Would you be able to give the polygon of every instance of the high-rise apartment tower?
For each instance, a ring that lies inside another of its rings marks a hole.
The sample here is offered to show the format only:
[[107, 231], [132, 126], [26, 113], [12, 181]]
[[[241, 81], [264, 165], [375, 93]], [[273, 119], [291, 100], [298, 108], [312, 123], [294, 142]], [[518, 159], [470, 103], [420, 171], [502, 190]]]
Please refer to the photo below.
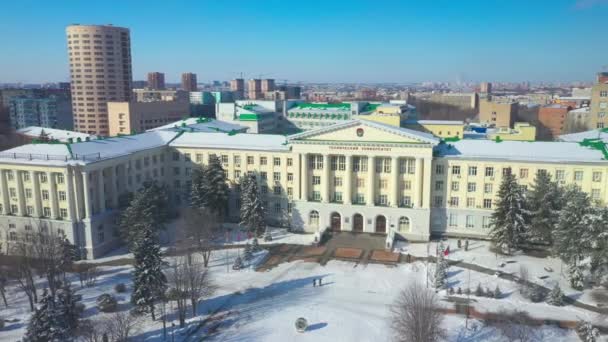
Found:
[[149, 72], [147, 76], [147, 87], [151, 89], [158, 90], [164, 90], [165, 88], [165, 80], [164, 73], [156, 72]]
[[181, 88], [186, 91], [190, 92], [197, 91], [197, 75], [193, 73], [183, 73], [181, 76]]

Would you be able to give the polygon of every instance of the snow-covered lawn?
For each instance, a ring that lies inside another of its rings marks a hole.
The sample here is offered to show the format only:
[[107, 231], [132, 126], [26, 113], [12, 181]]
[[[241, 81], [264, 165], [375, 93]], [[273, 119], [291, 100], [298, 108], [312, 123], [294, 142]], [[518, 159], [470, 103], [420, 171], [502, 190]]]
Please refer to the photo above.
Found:
[[[341, 261], [330, 261], [326, 266], [302, 261], [281, 264], [267, 272], [255, 272], [253, 268], [266, 257], [265, 252], [258, 252], [250, 266], [238, 271], [232, 270], [232, 264], [238, 254], [242, 255], [242, 249], [228, 249], [213, 253], [210, 268], [219, 289], [212, 297], [202, 302], [199, 308], [199, 316], [192, 318], [188, 312], [190, 327], [214, 312], [224, 315], [211, 341], [388, 341], [390, 336], [388, 307], [402, 288], [412, 281], [426, 282], [426, 267], [425, 263], [403, 264], [393, 267], [372, 264], [364, 265]], [[472, 288], [478, 283], [493, 290], [498, 283], [506, 298], [500, 299], [476, 298], [475, 307], [481, 311], [496, 311], [499, 307], [527, 310], [533, 317], [563, 319], [588, 318], [586, 312], [572, 307], [553, 307], [546, 304], [533, 304], [519, 295], [511, 282], [491, 276], [458, 268], [450, 267], [448, 283], [452, 286], [465, 288], [470, 275]], [[130, 280], [132, 269], [128, 266], [100, 267], [101, 273], [94, 288], [80, 288], [78, 281], [74, 277], [73, 285], [83, 297], [83, 302], [86, 306], [85, 317], [97, 319], [100, 315], [95, 306], [95, 300], [101, 293], [114, 293], [120, 301], [119, 309], [124, 310], [129, 308], [129, 294], [132, 289]], [[16, 341], [24, 334], [29, 314], [26, 296], [11, 287], [9, 294], [11, 308], [0, 310], [0, 315], [7, 319], [19, 318], [19, 323], [8, 323], [6, 328], [0, 332], [0, 341]], [[473, 320], [474, 329], [465, 330], [463, 316], [447, 315], [444, 324], [449, 336], [448, 341], [504, 341], [494, 329]], [[577, 341], [575, 334], [571, 331], [546, 326], [538, 329], [542, 341]], [[143, 341], [162, 341], [162, 324], [146, 318], [138, 335]], [[293, 324], [298, 317], [306, 317], [310, 328], [304, 333], [297, 333]], [[113, 288], [116, 283], [127, 283], [128, 292], [124, 294], [115, 294]], [[312, 287], [313, 279], [322, 279], [323, 287]], [[176, 342], [184, 339], [176, 330]]]

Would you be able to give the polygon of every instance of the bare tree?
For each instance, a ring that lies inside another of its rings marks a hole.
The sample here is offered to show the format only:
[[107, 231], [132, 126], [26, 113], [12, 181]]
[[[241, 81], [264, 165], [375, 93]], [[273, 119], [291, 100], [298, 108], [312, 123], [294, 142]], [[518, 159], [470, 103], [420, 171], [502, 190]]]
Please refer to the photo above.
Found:
[[190, 243], [192, 248], [196, 248], [203, 258], [204, 267], [207, 267], [213, 250], [212, 241], [219, 223], [217, 216], [214, 212], [208, 209], [186, 208], [182, 211], [183, 221], [183, 236]]
[[107, 316], [102, 323], [103, 333], [107, 335], [110, 341], [117, 342], [128, 342], [132, 336], [137, 334], [141, 326], [141, 316], [134, 315], [128, 311], [124, 311], [122, 312], [117, 312]]
[[9, 268], [4, 266], [3, 266], [1, 267], [0, 268], [0, 295], [6, 308], [7, 306], [8, 308], [8, 304], [6, 296], [6, 286], [8, 282], [10, 275]]
[[51, 227], [43, 223], [39, 223], [37, 232], [31, 235], [29, 242], [33, 249], [35, 259], [37, 259], [40, 272], [46, 277], [50, 293], [53, 297], [61, 283], [61, 279], [64, 272], [61, 267], [63, 258], [63, 236], [53, 232]]
[[35, 274], [34, 261], [35, 251], [32, 245], [29, 243], [27, 235], [25, 236], [19, 237], [12, 247], [12, 251], [15, 256], [14, 262], [11, 266], [10, 273], [12, 278], [16, 280], [18, 287], [27, 295], [30, 306], [30, 310], [34, 312], [35, 306], [38, 301], [36, 285], [34, 279]]
[[187, 260], [183, 260], [182, 258], [176, 257], [166, 274], [169, 288], [166, 296], [168, 300], [177, 302], [177, 311], [180, 327], [184, 327], [187, 309], [187, 302], [189, 298], [187, 291], [188, 287], [188, 282], [184, 264], [188, 264]]
[[186, 279], [186, 292], [188, 295], [191, 303], [192, 315], [195, 316], [197, 311], [197, 306], [200, 299], [208, 297], [215, 291], [215, 286], [213, 283], [209, 272], [205, 265], [198, 263], [183, 263], [182, 266]]
[[441, 313], [435, 293], [427, 289], [418, 282], [414, 282], [401, 291], [395, 302], [390, 308], [392, 316], [392, 327], [394, 335], [394, 340], [400, 342], [435, 342], [445, 337], [445, 331], [440, 327], [443, 320], [443, 314]]
[[486, 324], [496, 327], [499, 332], [510, 341], [526, 342], [542, 340], [541, 331], [534, 326], [533, 325], [533, 320], [526, 311], [519, 310], [510, 312], [502, 308], [498, 313], [490, 315], [486, 319]]
[[95, 284], [99, 273], [99, 269], [94, 264], [84, 263], [77, 263], [73, 265], [73, 269], [78, 275], [81, 287], [87, 286], [88, 287], [93, 287]]

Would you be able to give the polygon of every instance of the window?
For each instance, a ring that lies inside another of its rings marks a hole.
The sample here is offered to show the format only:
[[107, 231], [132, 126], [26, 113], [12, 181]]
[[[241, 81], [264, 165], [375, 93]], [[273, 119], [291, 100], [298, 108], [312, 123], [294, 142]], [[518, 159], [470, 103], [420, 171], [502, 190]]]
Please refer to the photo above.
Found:
[[12, 241], [16, 241], [17, 239], [17, 233], [14, 231], [10, 231], [9, 234], [9, 240]]
[[51, 215], [51, 208], [49, 207], [44, 207], [43, 210], [43, 216], [46, 217], [50, 217]]
[[405, 217], [400, 217], [399, 222], [399, 231], [409, 231], [410, 227], [410, 222], [409, 218]]
[[274, 205], [274, 212], [277, 214], [281, 212], [281, 206], [280, 202], [276, 202]]
[[491, 209], [492, 207], [492, 200], [490, 199], [484, 199], [483, 202], [483, 208], [486, 209]]
[[[198, 163], [202, 162], [203, 158], [203, 155], [201, 154], [196, 154], [196, 162]], [[156, 158], [154, 158], [153, 160], [155, 163]]]
[[381, 194], [379, 197], [379, 204], [382, 205], [387, 205], [388, 203], [388, 196], [384, 194]]
[[41, 183], [46, 183], [48, 179], [46, 174], [45, 173], [41, 173], [40, 175], [40, 179]]
[[56, 180], [58, 184], [60, 184], [64, 183], [64, 175], [60, 173], [59, 172], [56, 176]]
[[173, 168], [174, 174], [175, 175], [179, 175], [180, 173], [180, 169], [179, 167], [175, 167]]
[[25, 171], [24, 171], [22, 175], [23, 177], [23, 181], [29, 182], [30, 180], [30, 176], [29, 172]]
[[293, 166], [293, 159], [291, 158], [287, 158], [287, 165], [288, 167]]
[[13, 214], [18, 214], [19, 210], [18, 211], [18, 206], [14, 204], [11, 205], [11, 211], [9, 211]]
[[293, 180], [293, 173], [288, 173], [287, 176], [287, 180], [288, 182], [292, 182]]
[[565, 178], [565, 171], [563, 170], [556, 170], [556, 180], [564, 180]]
[[436, 165], [435, 168], [435, 173], [439, 175], [444, 174], [444, 166], [442, 165]]
[[380, 189], [387, 189], [388, 187], [388, 180], [384, 179], [382, 179], [379, 181], [379, 185]]
[[334, 201], [337, 202], [341, 202], [343, 201], [342, 192], [334, 192]]
[[332, 156], [331, 159], [331, 170], [334, 171], [340, 170], [338, 171], [344, 171], [345, 169], [345, 165], [346, 157], [344, 156]]
[[254, 157], [252, 156], [247, 156], [247, 164], [250, 165], [254, 164]]
[[442, 181], [436, 181], [435, 184], [435, 190], [438, 191], [443, 189], [444, 182]]
[[367, 157], [353, 157], [353, 171], [356, 172], [367, 172], [368, 166], [368, 164]]
[[279, 182], [281, 180], [281, 176], [280, 172], [274, 172], [273, 175], [273, 179], [275, 182]]
[[483, 216], [482, 219], [482, 228], [486, 229], [490, 228], [491, 222], [491, 217], [489, 216]]
[[293, 195], [293, 189], [292, 187], [288, 187], [287, 190], [287, 194], [290, 199]]
[[180, 160], [180, 156], [178, 152], [173, 152], [172, 157], [173, 155], [173, 161], [178, 161]]
[[466, 218], [466, 228], [474, 228], [474, 217], [471, 215], [467, 215]]
[[469, 166], [468, 169], [468, 175], [471, 176], [476, 176], [477, 174], [477, 167], [475, 166]]
[[451, 190], [454, 191], [459, 191], [459, 182], [455, 181], [453, 182], [451, 182]]
[[357, 193], [355, 196], [355, 203], [358, 204], [364, 204], [365, 202], [365, 198], [364, 194], [360, 193]]
[[608, 91], [600, 91], [600, 97], [608, 97]]
[[319, 223], [319, 213], [316, 211], [311, 211], [309, 215], [309, 222], [310, 226], [314, 227], [318, 227]]
[[528, 169], [520, 169], [520, 178], [528, 178]]
[[467, 191], [470, 192], [475, 192], [476, 190], [476, 183], [472, 182], [469, 182], [467, 185]]
[[267, 157], [260, 157], [260, 165], [267, 165]]
[[411, 196], [403, 196], [402, 199], [402, 206], [407, 207], [411, 207], [412, 205], [411, 200]]
[[14, 188], [10, 188], [9, 191], [10, 197], [17, 197], [16, 189]]
[[468, 197], [466, 201], [466, 206], [469, 208], [474, 208], [475, 206], [475, 198], [471, 197]]
[[30, 205], [26, 206], [26, 211], [27, 215], [32, 216], [34, 215], [34, 210], [33, 206], [28, 206]]
[[279, 166], [281, 165], [281, 161], [280, 158], [275, 157], [274, 159], [273, 157], [273, 165], [275, 166]]
[[[189, 153], [185, 153], [184, 155], [185, 161], [191, 161], [191, 154]], [[147, 156], [144, 160], [144, 164], [147, 165], [147, 158], [148, 160]]]
[[292, 213], [293, 205], [292, 203], [288, 203], [287, 206], [287, 213], [290, 214]]
[[485, 170], [485, 176], [488, 177], [493, 177], [494, 175], [494, 168], [492, 167], [486, 167]]
[[239, 179], [241, 176], [241, 171], [239, 170], [235, 170], [234, 173], [234, 177], [235, 179]]
[[594, 171], [593, 174], [592, 178], [593, 182], [601, 182], [602, 176], [602, 172], [600, 171]]
[[68, 212], [66, 208], [60, 208], [60, 217], [63, 218], [67, 218], [68, 216]]
[[312, 179], [312, 184], [315, 185], [320, 185], [321, 183], [321, 177], [319, 176], [313, 176]]
[[281, 195], [281, 187], [279, 186], [275, 186], [273, 189], [274, 196], [275, 195]]
[[391, 171], [391, 158], [381, 157], [380, 157], [376, 159], [376, 172], [379, 173], [390, 173]]
[[309, 168], [313, 170], [318, 169], [323, 169], [323, 156], [321, 155], [310, 155], [309, 158]]
[[42, 199], [45, 200], [49, 200], [49, 194], [48, 190], [42, 190]]
[[485, 184], [484, 185], [484, 193], [492, 193], [493, 191], [493, 184], [489, 183]]
[[365, 180], [362, 178], [357, 178], [357, 187], [364, 187], [365, 185]]
[[455, 214], [449, 214], [449, 226], [452, 227], [456, 227], [457, 225], [457, 215]]
[[574, 174], [574, 181], [582, 181], [583, 179], [583, 171], [575, 171]]
[[453, 166], [452, 169], [452, 175], [460, 175], [460, 166]]
[[26, 198], [32, 198], [32, 190], [30, 189], [25, 189], [25, 194]]
[[59, 200], [62, 201], [66, 201], [66, 192], [64, 191], [59, 191], [58, 194]]
[[455, 207], [457, 207], [459, 203], [459, 197], [453, 196], [451, 197], [450, 198], [450, 206]]
[[442, 207], [443, 205], [443, 197], [441, 196], [434, 196], [434, 200], [433, 202], [435, 207]]
[[6, 172], [7, 178], [10, 182], [11, 181], [14, 179], [14, 176], [12, 171], [8, 171]]
[[260, 176], [261, 180], [267, 180], [267, 172], [263, 171], [261, 173], [260, 171]]
[[342, 186], [342, 177], [334, 177], [334, 186]]
[[400, 159], [399, 161], [400, 173], [404, 174], [406, 173], [410, 174], [414, 174], [415, 172], [415, 159], [411, 158], [407, 158], [405, 159]]
[[241, 162], [241, 158], [240, 155], [234, 155], [233, 157], [233, 161], [235, 165], [235, 166], [240, 167]]
[[268, 192], [268, 187], [266, 185], [262, 185], [264, 186], [261, 186], [261, 193], [263, 194], [267, 194]]
[[221, 155], [221, 163], [223, 164], [227, 164], [229, 163], [229, 159], [228, 155]]
[[313, 200], [315, 201], [319, 201], [321, 200], [321, 196], [319, 191], [313, 191]]
[[402, 183], [402, 186], [405, 191], [406, 190], [411, 190], [411, 181], [409, 180], [407, 180]]
[[594, 200], [600, 200], [600, 196], [601, 192], [600, 189], [592, 189], [591, 192], [591, 198]]

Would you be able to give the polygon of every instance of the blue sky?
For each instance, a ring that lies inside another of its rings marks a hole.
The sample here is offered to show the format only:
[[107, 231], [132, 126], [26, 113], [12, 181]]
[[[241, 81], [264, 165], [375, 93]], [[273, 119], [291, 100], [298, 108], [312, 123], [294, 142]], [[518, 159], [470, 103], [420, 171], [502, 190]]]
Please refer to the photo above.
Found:
[[181, 72], [190, 71], [198, 73], [199, 81], [228, 80], [243, 72], [246, 78], [261, 74], [278, 79], [308, 82], [385, 82], [452, 81], [463, 75], [466, 80], [515, 81], [559, 81], [592, 80], [594, 73], [608, 63], [608, 38], [606, 34], [608, 0], [577, 0], [391, 1], [247, 0], [156, 1], [152, 0], [92, 1], [62, 0], [44, 1], [11, 0], [2, 2], [0, 14], [0, 82], [39, 82], [68, 80], [65, 27], [71, 23], [94, 24], [112, 24], [131, 28], [134, 79], [143, 79], [147, 71], [164, 71], [168, 81], [177, 81]]

